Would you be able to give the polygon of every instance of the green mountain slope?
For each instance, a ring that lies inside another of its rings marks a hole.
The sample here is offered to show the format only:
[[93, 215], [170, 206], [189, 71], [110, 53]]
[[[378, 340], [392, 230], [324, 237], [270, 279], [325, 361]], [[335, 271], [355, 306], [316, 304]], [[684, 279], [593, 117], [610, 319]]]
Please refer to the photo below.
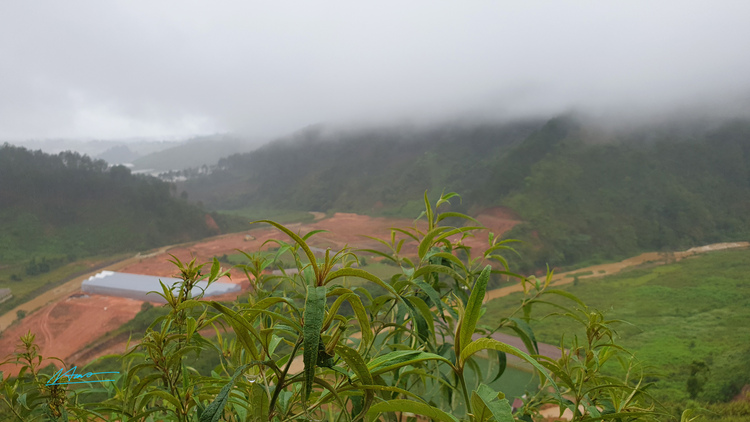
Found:
[[304, 210], [374, 212], [381, 210], [399, 213], [402, 208], [409, 209], [408, 202], [420, 198], [426, 190], [456, 190], [466, 194], [492, 171], [491, 164], [540, 126], [542, 122], [523, 122], [510, 125], [487, 125], [447, 126], [424, 130], [396, 128], [327, 133], [319, 128], [309, 129], [282, 141], [272, 143], [251, 153], [234, 155], [219, 161], [218, 169], [210, 176], [190, 180], [180, 187], [188, 192], [190, 197], [217, 209], [236, 209], [250, 206]]
[[664, 250], [750, 237], [750, 123], [745, 121], [698, 123], [673, 123], [627, 130], [605, 130], [567, 116], [550, 120], [501, 125], [448, 125], [427, 130], [392, 129], [330, 133], [315, 128], [255, 151], [220, 160], [217, 170], [211, 175], [187, 181], [181, 188], [213, 209], [233, 209], [253, 207], [394, 214], [415, 217], [419, 209], [414, 200], [426, 190], [436, 193], [442, 190], [460, 192], [471, 206], [481, 207], [505, 205], [513, 209], [527, 222], [509, 234], [525, 241], [521, 269], [528, 271], [550, 265], [567, 266], [595, 259], [611, 260], [649, 250]]
[[105, 162], [70, 152], [50, 155], [5, 144], [0, 150], [0, 262], [12, 262], [53, 255], [83, 256], [149, 248], [165, 244], [204, 237], [212, 234], [205, 221], [205, 211], [173, 197], [169, 185], [155, 178], [131, 175], [129, 170], [121, 166], [108, 169]]
[[529, 223], [518, 227], [509, 235], [529, 240], [523, 254], [531, 267], [541, 267], [546, 263], [553, 265], [569, 265], [593, 258], [616, 259], [634, 255], [641, 251], [685, 249], [695, 245], [732, 240], [747, 240], [750, 236], [750, 124], [746, 122], [733, 122], [693, 138], [664, 138], [645, 143], [635, 138], [623, 137], [619, 142], [603, 144], [589, 144], [574, 136], [561, 144], [532, 166], [529, 175], [521, 186], [504, 198], [504, 203], [519, 213]]

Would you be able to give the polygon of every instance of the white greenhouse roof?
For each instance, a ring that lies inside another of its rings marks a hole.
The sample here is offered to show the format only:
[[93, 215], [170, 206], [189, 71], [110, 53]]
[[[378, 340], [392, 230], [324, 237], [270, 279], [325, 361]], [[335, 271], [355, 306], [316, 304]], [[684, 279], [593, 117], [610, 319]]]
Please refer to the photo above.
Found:
[[[126, 273], [103, 271], [82, 282], [81, 290], [86, 293], [124, 297], [153, 302], [164, 302], [163, 298], [155, 293], [147, 293], [153, 291], [163, 292], [159, 282], [160, 280], [169, 288], [174, 284], [182, 281], [179, 279]], [[196, 295], [202, 291], [199, 287], [206, 290], [204, 296], [211, 296], [240, 291], [240, 284], [215, 282], [206, 288], [208, 282], [200, 281], [191, 294]]]

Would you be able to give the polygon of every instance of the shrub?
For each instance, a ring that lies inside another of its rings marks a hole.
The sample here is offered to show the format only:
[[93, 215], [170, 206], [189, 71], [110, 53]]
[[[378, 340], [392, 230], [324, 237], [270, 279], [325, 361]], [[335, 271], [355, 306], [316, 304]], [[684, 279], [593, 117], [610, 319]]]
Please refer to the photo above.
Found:
[[[657, 415], [633, 358], [614, 344], [610, 322], [569, 294], [550, 288], [551, 273], [545, 279], [527, 278], [509, 271], [503, 253], [512, 252], [509, 241], [490, 235], [487, 249], [477, 252], [457, 241], [477, 230], [476, 226], [448, 227], [439, 225], [446, 217], [470, 219], [455, 212], [439, 214], [438, 209], [456, 194], [442, 195], [433, 208], [425, 195], [425, 224], [393, 231], [390, 239], [381, 241], [384, 250], [364, 250], [369, 255], [378, 255], [402, 270], [386, 281], [354, 266], [356, 255], [346, 248], [317, 261], [307, 242], [314, 233], [300, 235], [275, 222], [265, 220], [290, 239], [274, 241], [279, 248], [276, 254], [265, 252], [245, 253], [248, 262], [240, 266], [253, 286], [248, 299], [230, 304], [202, 300], [191, 293], [199, 279], [212, 283], [225, 274], [216, 258], [207, 275], [201, 275], [206, 264], [174, 260], [183, 281], [174, 286], [161, 285], [167, 314], [154, 320], [137, 346], [121, 357], [122, 371], [113, 382], [89, 390], [108, 393], [106, 398], [95, 403], [80, 402], [81, 391], [43, 385], [50, 377], [39, 373], [33, 336], [23, 338], [23, 346], [13, 362], [22, 364], [30, 378], [5, 379], [1, 389], [5, 413], [28, 419], [44, 414], [57, 420], [71, 415], [82, 420], [93, 415], [109, 420], [215, 421], [219, 420], [294, 421], [327, 419], [334, 421], [390, 420], [415, 414], [439, 421], [532, 421], [542, 406], [551, 403], [574, 412], [576, 420], [656, 420]], [[569, 314], [586, 327], [586, 338], [574, 340], [558, 361], [541, 355], [529, 323], [533, 305], [558, 294], [570, 300]], [[506, 397], [476, 379], [485, 379], [476, 361], [480, 353], [490, 353], [499, 365], [495, 378], [503, 375], [507, 353], [529, 364], [538, 373], [539, 385], [514, 412]], [[519, 280], [526, 294], [520, 306], [493, 328], [477, 324], [485, 309], [484, 297], [491, 274]], [[221, 362], [207, 378], [186, 363], [186, 356], [211, 349], [221, 353]], [[267, 274], [277, 255], [289, 251], [299, 272], [281, 277]], [[529, 354], [492, 337], [499, 328], [514, 331], [524, 342]], [[373, 296], [367, 288], [345, 288], [345, 278], [359, 278], [380, 287], [385, 294]], [[601, 373], [604, 367], [620, 364], [622, 379]], [[415, 243], [417, 255], [403, 255], [402, 247], [406, 241]], [[205, 338], [200, 332], [213, 327], [216, 339]], [[353, 312], [343, 312], [346, 303]], [[234, 333], [230, 338], [222, 327]]]

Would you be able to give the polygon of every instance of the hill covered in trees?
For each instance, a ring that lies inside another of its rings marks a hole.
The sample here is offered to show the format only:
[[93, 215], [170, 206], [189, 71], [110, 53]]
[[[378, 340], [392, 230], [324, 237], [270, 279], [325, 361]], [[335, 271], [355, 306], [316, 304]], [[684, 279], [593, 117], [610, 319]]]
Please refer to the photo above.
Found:
[[253, 207], [324, 211], [333, 210], [416, 217], [420, 205], [413, 199], [426, 190], [436, 194], [443, 190], [460, 192], [472, 207], [508, 206], [525, 221], [509, 235], [523, 240], [521, 269], [527, 271], [547, 265], [568, 266], [591, 260], [620, 258], [648, 250], [665, 250], [750, 237], [750, 122], [745, 120], [677, 122], [649, 125], [627, 130], [605, 129], [567, 116], [545, 121], [529, 121], [506, 124], [447, 125], [428, 129], [393, 128], [373, 130], [329, 131], [315, 127], [249, 153], [222, 158], [212, 174], [188, 181], [180, 188], [217, 210]]
[[[165, 244], [205, 237], [213, 233], [206, 223], [205, 212], [193, 205], [174, 197], [170, 185], [155, 178], [134, 175], [124, 166], [108, 167], [105, 162], [70, 152], [51, 155], [6, 144], [0, 148], [0, 262], [14, 262], [38, 257], [63, 255], [71, 258], [98, 254], [145, 249]], [[218, 217], [220, 226], [224, 221]]]

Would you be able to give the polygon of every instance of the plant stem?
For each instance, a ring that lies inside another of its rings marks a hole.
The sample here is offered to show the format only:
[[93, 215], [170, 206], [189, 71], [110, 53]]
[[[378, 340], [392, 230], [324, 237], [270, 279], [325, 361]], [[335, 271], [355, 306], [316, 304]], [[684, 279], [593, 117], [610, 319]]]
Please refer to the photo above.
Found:
[[302, 339], [300, 335], [297, 341], [284, 369], [277, 381], [277, 384], [270, 402], [269, 409], [269, 416], [274, 414], [273, 410], [279, 395], [283, 387], [284, 381], [295, 355], [302, 343]]
[[472, 412], [470, 400], [467, 388], [466, 387], [466, 383], [463, 374], [463, 368], [461, 368], [457, 373], [459, 381], [460, 385], [461, 383], [462, 391], [464, 396], [466, 407], [466, 411], [467, 417]]

